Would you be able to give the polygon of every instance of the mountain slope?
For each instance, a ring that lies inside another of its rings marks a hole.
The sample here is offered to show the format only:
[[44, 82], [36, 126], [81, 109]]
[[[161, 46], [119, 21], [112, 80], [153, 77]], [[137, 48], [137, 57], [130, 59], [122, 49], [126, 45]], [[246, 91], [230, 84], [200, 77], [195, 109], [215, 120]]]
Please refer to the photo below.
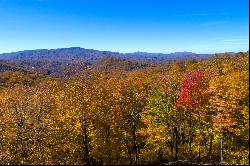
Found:
[[103, 58], [99, 61], [93, 65], [94, 68], [98, 70], [105, 71], [117, 69], [115, 70], [124, 70], [128, 71], [140, 69], [152, 66], [150, 63], [142, 62], [143, 61], [129, 60], [121, 58], [111, 57], [106, 57], [104, 58]]
[[190, 52], [178, 52], [169, 54], [157, 53], [138, 52], [132, 53], [127, 53], [125, 54], [117, 52], [105, 51], [101, 51], [90, 49], [86, 49], [78, 47], [74, 47], [70, 48], [66, 48], [54, 49], [47, 50], [49, 49], [31, 50], [21, 51], [17, 52], [0, 54], [0, 59], [17, 60], [47, 60], [60, 61], [77, 60], [81, 60], [85, 62], [87, 64], [93, 64], [97, 62], [102, 58], [111, 56], [133, 60], [137, 60], [150, 62], [157, 63], [163, 63], [179, 59], [188, 59], [192, 58], [199, 59], [206, 59], [212, 56], [211, 54], [197, 54]]
[[8, 62], [4, 60], [0, 60], [0, 72], [10, 71], [14, 72], [18, 72], [27, 74], [29, 73], [33, 73], [32, 69], [31, 71], [29, 67], [25, 67], [20, 65], [13, 64], [15, 63]]

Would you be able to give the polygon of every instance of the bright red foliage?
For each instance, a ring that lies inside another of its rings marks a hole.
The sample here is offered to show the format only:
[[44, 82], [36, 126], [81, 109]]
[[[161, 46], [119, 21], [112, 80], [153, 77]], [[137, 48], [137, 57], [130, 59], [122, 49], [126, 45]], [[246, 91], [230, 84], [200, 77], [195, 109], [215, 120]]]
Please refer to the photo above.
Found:
[[181, 84], [181, 88], [179, 96], [179, 100], [176, 103], [177, 106], [182, 107], [188, 109], [194, 109], [201, 105], [203, 101], [203, 98], [202, 94], [206, 87], [205, 85], [204, 72], [199, 70], [198, 71], [194, 71], [187, 73], [184, 77], [184, 79]]

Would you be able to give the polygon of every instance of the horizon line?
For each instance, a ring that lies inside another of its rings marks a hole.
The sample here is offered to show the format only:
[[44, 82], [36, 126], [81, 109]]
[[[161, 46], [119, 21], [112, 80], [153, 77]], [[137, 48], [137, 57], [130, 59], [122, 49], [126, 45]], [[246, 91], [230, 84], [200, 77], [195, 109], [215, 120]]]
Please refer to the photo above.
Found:
[[16, 52], [30, 51], [47, 50], [53, 50], [64, 49], [77, 48], [89, 50], [99, 51], [104, 52], [104, 51], [109, 52], [124, 54], [139, 53], [145, 53], [162, 54], [167, 54], [178, 53], [182, 53], [187, 52], [197, 54], [211, 54], [226, 53], [230, 53], [245, 52], [249, 51], [249, 49], [245, 51], [229, 51], [221, 52], [205, 53], [189, 51], [182, 51], [168, 52], [170, 53], [166, 52], [153, 52], [141, 51], [137, 50], [139, 51], [125, 52], [116, 51], [108, 50], [101, 50], [90, 48], [86, 48], [80, 47], [74, 46], [76, 47], [66, 47], [50, 48], [33, 49], [26, 49], [17, 51], [5, 52], [1, 52], [1, 49], [0, 51], [0, 55], [3, 54], [18, 53]]

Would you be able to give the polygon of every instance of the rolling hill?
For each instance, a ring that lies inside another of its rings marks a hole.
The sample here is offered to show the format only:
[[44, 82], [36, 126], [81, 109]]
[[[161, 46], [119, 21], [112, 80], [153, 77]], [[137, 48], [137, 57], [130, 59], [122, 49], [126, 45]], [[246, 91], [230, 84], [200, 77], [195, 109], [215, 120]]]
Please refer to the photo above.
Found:
[[85, 62], [87, 64], [91, 65], [97, 62], [102, 58], [111, 56], [119, 58], [123, 58], [131, 60], [137, 60], [149, 62], [154, 63], [163, 63], [179, 59], [188, 59], [192, 58], [197, 59], [206, 59], [212, 56], [211, 54], [198, 54], [190, 52], [177, 52], [168, 54], [158, 53], [137, 52], [131, 53], [123, 53], [107, 51], [102, 51], [77, 47], [70, 47], [72, 48], [46, 49], [32, 50], [28, 50], [16, 52], [0, 54], [0, 59], [11, 60], [47, 60], [60, 61], [77, 60], [81, 60]]

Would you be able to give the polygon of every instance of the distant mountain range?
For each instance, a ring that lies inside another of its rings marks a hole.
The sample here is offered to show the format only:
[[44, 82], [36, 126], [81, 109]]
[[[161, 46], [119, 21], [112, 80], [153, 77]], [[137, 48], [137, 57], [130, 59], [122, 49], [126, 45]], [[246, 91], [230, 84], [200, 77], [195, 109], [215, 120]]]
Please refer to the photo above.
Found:
[[77, 47], [73, 47], [69, 48], [49, 49], [28, 50], [16, 52], [0, 54], [0, 59], [7, 60], [42, 60], [63, 61], [80, 60], [85, 62], [87, 64], [93, 64], [105, 57], [110, 57], [121, 58], [131, 60], [138, 60], [153, 63], [164, 63], [175, 60], [192, 59], [206, 59], [212, 56], [212, 54], [198, 54], [190, 52], [177, 52], [168, 54], [160, 53], [135, 52], [133, 53], [123, 53], [107, 51], [102, 51]]

